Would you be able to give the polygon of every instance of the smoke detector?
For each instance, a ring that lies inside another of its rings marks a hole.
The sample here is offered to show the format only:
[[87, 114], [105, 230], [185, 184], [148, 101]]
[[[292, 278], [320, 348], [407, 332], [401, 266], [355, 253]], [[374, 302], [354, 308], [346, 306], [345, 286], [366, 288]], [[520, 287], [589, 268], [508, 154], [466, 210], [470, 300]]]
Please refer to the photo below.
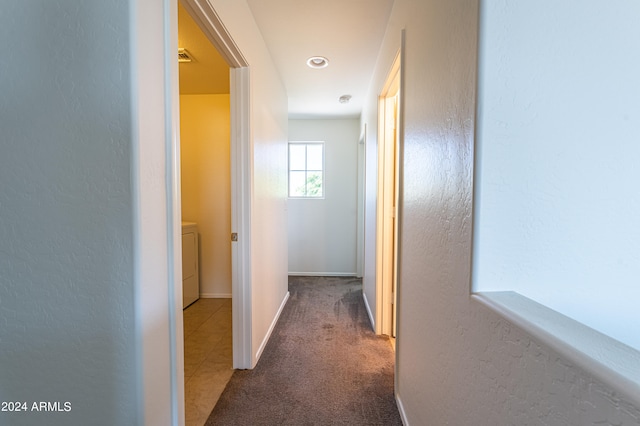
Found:
[[185, 63], [192, 62], [193, 58], [189, 52], [184, 48], [179, 48], [178, 51], [178, 62], [181, 63]]

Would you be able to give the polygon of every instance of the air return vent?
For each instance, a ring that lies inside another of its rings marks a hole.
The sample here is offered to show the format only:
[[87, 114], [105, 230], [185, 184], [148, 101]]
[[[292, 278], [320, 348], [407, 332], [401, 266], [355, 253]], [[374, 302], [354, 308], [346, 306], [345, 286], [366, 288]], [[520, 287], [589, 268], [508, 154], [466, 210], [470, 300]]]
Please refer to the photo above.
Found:
[[192, 62], [193, 58], [189, 52], [184, 48], [179, 48], [178, 51], [178, 62], [182, 63], [185, 62]]

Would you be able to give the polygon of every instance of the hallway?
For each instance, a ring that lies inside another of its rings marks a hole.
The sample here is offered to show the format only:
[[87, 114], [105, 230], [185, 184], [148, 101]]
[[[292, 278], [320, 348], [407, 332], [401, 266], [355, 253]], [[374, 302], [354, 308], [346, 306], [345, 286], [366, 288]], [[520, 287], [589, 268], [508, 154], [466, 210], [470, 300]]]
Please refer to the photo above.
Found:
[[373, 334], [362, 298], [361, 279], [342, 277], [289, 277], [289, 299], [256, 368], [252, 370], [236, 370], [220, 398], [206, 424], [211, 425], [239, 424], [244, 425], [298, 425], [302, 424], [365, 425], [402, 425], [394, 397], [394, 353], [387, 338]]

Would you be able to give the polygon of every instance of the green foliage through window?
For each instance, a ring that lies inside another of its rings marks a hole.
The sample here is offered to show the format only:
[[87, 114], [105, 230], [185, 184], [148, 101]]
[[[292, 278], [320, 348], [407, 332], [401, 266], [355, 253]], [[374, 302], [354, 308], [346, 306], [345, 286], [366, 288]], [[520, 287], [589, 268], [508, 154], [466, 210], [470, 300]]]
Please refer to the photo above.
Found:
[[323, 187], [324, 151], [324, 142], [311, 142], [307, 143], [295, 142], [289, 143], [289, 197], [296, 198], [320, 198], [324, 196]]

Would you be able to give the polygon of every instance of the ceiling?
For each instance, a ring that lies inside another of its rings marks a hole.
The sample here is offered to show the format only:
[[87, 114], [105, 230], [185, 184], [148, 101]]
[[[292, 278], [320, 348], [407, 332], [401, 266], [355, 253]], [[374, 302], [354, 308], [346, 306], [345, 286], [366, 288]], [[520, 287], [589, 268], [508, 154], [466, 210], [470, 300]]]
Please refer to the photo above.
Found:
[[[361, 112], [387, 24], [393, 0], [247, 0], [277, 69], [287, 90], [290, 118], [327, 118], [358, 117]], [[179, 16], [179, 47], [185, 47], [197, 59], [193, 63], [180, 65], [180, 81], [181, 93], [228, 93], [228, 66], [180, 5]], [[329, 66], [321, 69], [312, 69], [305, 64], [310, 56], [323, 56], [329, 59]], [[226, 79], [212, 82], [211, 74], [218, 75], [224, 74]], [[344, 95], [351, 95], [350, 103], [340, 103], [339, 98]], [[206, 71], [205, 65], [218, 68]]]
[[[360, 115], [389, 17], [393, 0], [247, 0], [252, 12], [286, 88], [289, 100], [289, 118], [356, 117]], [[305, 63], [310, 56], [323, 56], [329, 59], [329, 65], [322, 69], [311, 69]], [[351, 101], [347, 104], [341, 104], [338, 99], [343, 95], [352, 95]]]
[[193, 58], [192, 62], [179, 64], [179, 82], [180, 94], [228, 94], [230, 89], [229, 76], [229, 67], [225, 61], [188, 13], [179, 2], [178, 9], [178, 48], [185, 48]]

